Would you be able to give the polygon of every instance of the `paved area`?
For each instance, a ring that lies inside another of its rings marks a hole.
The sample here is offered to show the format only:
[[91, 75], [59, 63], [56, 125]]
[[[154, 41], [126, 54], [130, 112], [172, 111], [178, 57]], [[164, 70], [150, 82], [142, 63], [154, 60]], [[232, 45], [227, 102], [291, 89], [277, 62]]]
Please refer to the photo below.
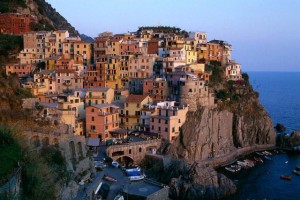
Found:
[[[111, 166], [107, 166], [103, 171], [98, 171], [93, 179], [93, 183], [88, 183], [83, 186], [81, 186], [76, 198], [77, 200], [86, 199], [93, 199], [93, 194], [100, 182], [106, 183], [110, 185], [110, 189], [107, 200], [115, 199], [114, 198], [118, 193], [118, 192], [122, 190], [125, 184], [129, 182], [128, 178], [120, 168], [115, 168]], [[108, 175], [113, 177], [117, 179], [117, 182], [113, 183], [102, 179], [104, 175]]]

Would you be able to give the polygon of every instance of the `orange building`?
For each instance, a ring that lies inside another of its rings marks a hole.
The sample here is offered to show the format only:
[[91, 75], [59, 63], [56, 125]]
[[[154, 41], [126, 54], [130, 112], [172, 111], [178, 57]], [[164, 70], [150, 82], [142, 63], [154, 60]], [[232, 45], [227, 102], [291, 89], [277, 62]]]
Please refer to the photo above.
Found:
[[19, 76], [17, 77], [21, 77], [29, 75], [35, 68], [35, 66], [34, 65], [26, 64], [28, 65], [24, 64], [15, 64], [13, 65], [6, 65], [6, 75], [9, 75], [15, 73]]
[[100, 138], [100, 141], [105, 141], [109, 139], [110, 138], [109, 131], [113, 131], [114, 130], [119, 129], [119, 107], [116, 106], [111, 104], [100, 104], [98, 105], [87, 106], [86, 109], [86, 126], [87, 136], [90, 137], [96, 138]]

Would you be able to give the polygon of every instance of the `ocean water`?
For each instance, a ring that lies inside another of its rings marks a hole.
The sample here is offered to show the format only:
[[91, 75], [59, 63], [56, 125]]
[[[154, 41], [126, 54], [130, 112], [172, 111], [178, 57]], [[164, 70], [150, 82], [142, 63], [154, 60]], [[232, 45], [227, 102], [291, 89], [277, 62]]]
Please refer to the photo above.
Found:
[[250, 81], [254, 89], [260, 93], [260, 100], [263, 105], [266, 109], [270, 115], [273, 121], [274, 125], [276, 125], [276, 123], [280, 123], [286, 126], [287, 130], [286, 132], [289, 133], [293, 130], [300, 130], [300, 72], [249, 72]]
[[[300, 166], [300, 154], [274, 154], [271, 161], [264, 160], [264, 163], [258, 165], [251, 169], [242, 171], [235, 174], [228, 172], [224, 174], [234, 180], [238, 188], [237, 193], [233, 196], [227, 198], [225, 199], [250, 200], [260, 200], [264, 199], [273, 200], [296, 200], [300, 199], [300, 176], [295, 175], [291, 172], [296, 166]], [[272, 119], [274, 124], [280, 123], [285, 125], [289, 134], [292, 130], [300, 130], [300, 72], [249, 72], [250, 81], [254, 89], [260, 93], [260, 100], [261, 102], [268, 112]], [[291, 181], [280, 180], [280, 175], [289, 175], [293, 177]]]

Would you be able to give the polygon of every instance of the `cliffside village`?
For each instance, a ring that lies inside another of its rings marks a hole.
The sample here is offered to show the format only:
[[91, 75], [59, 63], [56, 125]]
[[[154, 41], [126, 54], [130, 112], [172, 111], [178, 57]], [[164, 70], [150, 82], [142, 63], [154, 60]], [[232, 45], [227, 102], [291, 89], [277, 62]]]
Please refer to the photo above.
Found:
[[[18, 55], [20, 61], [18, 64], [6, 65], [6, 75], [15, 73], [22, 79], [23, 87], [29, 89], [37, 98], [33, 105], [39, 104], [44, 108], [41, 117], [49, 119], [57, 119], [71, 126], [75, 135], [83, 135], [89, 138], [99, 138], [100, 142], [115, 138], [126, 138], [128, 133], [135, 131], [140, 131], [173, 142], [178, 136], [188, 111], [195, 111], [199, 105], [211, 107], [215, 106], [214, 99], [214, 93], [208, 87], [211, 72], [205, 70], [205, 65], [212, 61], [218, 61], [224, 66], [227, 80], [241, 80], [241, 66], [231, 59], [231, 45], [225, 41], [217, 40], [207, 41], [207, 34], [202, 32], [189, 32], [188, 35], [180, 34], [156, 32], [152, 30], [143, 30], [138, 33], [114, 34], [110, 32], [105, 32], [96, 37], [93, 44], [84, 41], [79, 37], [71, 37], [66, 29], [50, 32], [30, 32], [23, 34], [24, 48]], [[41, 62], [45, 62], [45, 69], [36, 71], [36, 66]], [[33, 78], [29, 77], [34, 71]]]

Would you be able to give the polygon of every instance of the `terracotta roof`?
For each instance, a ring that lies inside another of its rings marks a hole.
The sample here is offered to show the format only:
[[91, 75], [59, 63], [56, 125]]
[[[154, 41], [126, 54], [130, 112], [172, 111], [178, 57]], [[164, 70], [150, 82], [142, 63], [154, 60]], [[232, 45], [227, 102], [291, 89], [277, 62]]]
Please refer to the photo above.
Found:
[[140, 103], [147, 97], [149, 96], [147, 95], [130, 95], [126, 98], [125, 103], [127, 103], [131, 102], [136, 103]]

